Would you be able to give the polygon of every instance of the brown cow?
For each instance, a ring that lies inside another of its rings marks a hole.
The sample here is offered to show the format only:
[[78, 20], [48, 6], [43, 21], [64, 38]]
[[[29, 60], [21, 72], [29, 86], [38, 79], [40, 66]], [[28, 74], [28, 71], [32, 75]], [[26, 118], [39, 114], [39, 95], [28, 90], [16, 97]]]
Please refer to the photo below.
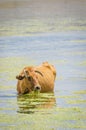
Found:
[[32, 67], [25, 67], [19, 75], [15, 77], [18, 79], [17, 88], [17, 90], [19, 94], [23, 94], [28, 93], [32, 91], [48, 92], [53, 92], [54, 88], [54, 83], [56, 75], [56, 71], [53, 65], [51, 65], [47, 62], [45, 62], [41, 65], [36, 67], [30, 66]]

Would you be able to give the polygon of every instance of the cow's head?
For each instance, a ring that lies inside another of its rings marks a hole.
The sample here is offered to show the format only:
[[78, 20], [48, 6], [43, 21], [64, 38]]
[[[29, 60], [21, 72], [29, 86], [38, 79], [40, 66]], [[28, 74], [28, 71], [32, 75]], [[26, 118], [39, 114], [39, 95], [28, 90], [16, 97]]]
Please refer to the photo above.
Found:
[[37, 73], [38, 73], [42, 76], [43, 76], [41, 72], [37, 70], [34, 69], [34, 67], [25, 67], [21, 73], [17, 76], [15, 77], [19, 80], [19, 84], [17, 85], [20, 85], [16, 88], [19, 89], [19, 93], [24, 93], [22, 94], [28, 93], [32, 91], [40, 91], [41, 89], [41, 87], [38, 81], [38, 78]]

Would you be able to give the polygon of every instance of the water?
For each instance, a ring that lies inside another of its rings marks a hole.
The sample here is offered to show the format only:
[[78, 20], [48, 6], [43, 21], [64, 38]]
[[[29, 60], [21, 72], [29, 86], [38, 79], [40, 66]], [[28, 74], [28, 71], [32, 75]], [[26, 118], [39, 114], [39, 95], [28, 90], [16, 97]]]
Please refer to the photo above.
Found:
[[[18, 129], [25, 130], [74, 130], [82, 130], [86, 129], [86, 108], [85, 110], [86, 104], [86, 12], [86, 1], [84, 0], [81, 1], [79, 0], [70, 1], [66, 0], [48, 0], [44, 1], [40, 0], [34, 1], [36, 0], [9, 0], [11, 1], [5, 0], [1, 0], [0, 3], [0, 130], [14, 130]], [[47, 61], [54, 65], [57, 71], [57, 77], [55, 82], [55, 86], [54, 93], [35, 94], [31, 93], [26, 95], [18, 96], [16, 90], [16, 84], [17, 82], [15, 77], [21, 70], [24, 66], [31, 65], [38, 65], [45, 61]]]

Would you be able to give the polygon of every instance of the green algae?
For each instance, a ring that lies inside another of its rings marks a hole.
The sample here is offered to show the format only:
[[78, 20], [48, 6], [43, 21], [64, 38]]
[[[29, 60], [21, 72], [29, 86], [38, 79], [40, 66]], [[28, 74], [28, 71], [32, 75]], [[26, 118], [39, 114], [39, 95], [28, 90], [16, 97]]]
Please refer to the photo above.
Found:
[[72, 93], [74, 94], [67, 96], [58, 96], [58, 98], [62, 98], [66, 100], [65, 101], [69, 104], [86, 104], [86, 100], [82, 98], [83, 97], [81, 96], [86, 94], [86, 90], [79, 90], [81, 91], [76, 91]]
[[[46, 130], [59, 129], [59, 128], [64, 129], [85, 129], [86, 127], [85, 123], [86, 117], [86, 113], [85, 108], [76, 106], [69, 107], [65, 106], [66, 107], [60, 107], [56, 105], [56, 96], [55, 98], [54, 93], [35, 93], [33, 92], [29, 94], [21, 95], [17, 96], [17, 101], [12, 99], [10, 101], [6, 101], [10, 104], [10, 107], [4, 108], [3, 106], [0, 110], [2, 112], [0, 115], [0, 122], [2, 125], [1, 124], [1, 129], [8, 129], [6, 130], [13, 129], [11, 130], [22, 129], [20, 130], [24, 129], [28, 130], [29, 129], [43, 130], [48, 129]], [[75, 99], [79, 98], [79, 99], [81, 98], [74, 95], [70, 95], [72, 96], [58, 96], [57, 98], [63, 98], [66, 103], [66, 100], [70, 100], [75, 98]], [[13, 111], [17, 111], [16, 116]], [[17, 107], [14, 105], [17, 104]], [[12, 107], [13, 106], [15, 107]]]
[[79, 64], [82, 66], [86, 66], [86, 61], [84, 61]]
[[67, 101], [67, 103], [74, 104], [84, 104], [82, 103], [86, 104], [86, 100], [71, 100]]
[[[10, 129], [8, 128], [12, 129], [11, 128], [15, 130], [15, 129], [19, 128], [20, 129], [25, 129], [27, 130], [28, 128], [31, 129], [36, 129], [40, 130], [41, 129], [43, 130], [47, 128], [48, 130], [52, 128], [54, 129], [61, 128], [69, 129], [74, 128], [82, 128], [80, 129], [86, 128], [86, 127], [83, 121], [81, 121], [86, 119], [84, 111], [83, 114], [82, 111], [84, 110], [80, 110], [80, 108], [64, 108], [62, 109], [58, 109], [58, 114], [56, 109], [55, 109], [50, 112], [48, 108], [48, 110], [44, 109], [36, 111], [35, 110], [35, 114], [32, 113], [26, 114], [21, 113], [16, 115], [16, 117], [12, 115], [11, 116], [7, 114], [8, 115], [5, 115], [1, 114], [1, 117], [0, 122], [4, 123], [2, 124], [4, 125], [0, 128], [5, 128]], [[78, 109], [78, 114], [77, 112]], [[15, 124], [17, 125], [14, 125]]]
[[0, 36], [27, 36], [36, 35], [42, 33], [48, 32], [49, 33], [53, 32], [66, 31], [83, 31], [81, 30], [85, 31], [86, 29], [86, 27], [84, 26], [78, 26], [82, 24], [85, 25], [86, 21], [86, 20], [78, 20], [77, 22], [77, 26], [75, 23], [75, 19], [66, 18], [64, 19], [58, 19], [58, 18], [54, 20], [52, 20], [52, 24], [50, 24], [51, 19], [47, 18], [47, 21], [46, 21], [43, 19], [33, 19], [35, 20], [31, 19], [19, 20], [20, 19], [14, 20], [1, 22], [0, 27]]
[[74, 94], [79, 94], [77, 95], [86, 94], [86, 90], [82, 90], [78, 91], [75, 91]]

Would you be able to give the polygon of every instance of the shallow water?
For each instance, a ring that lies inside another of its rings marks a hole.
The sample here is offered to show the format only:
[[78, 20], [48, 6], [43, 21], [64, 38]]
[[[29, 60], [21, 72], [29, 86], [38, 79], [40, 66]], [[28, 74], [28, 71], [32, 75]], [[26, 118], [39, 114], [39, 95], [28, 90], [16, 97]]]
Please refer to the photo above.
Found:
[[[19, 0], [1, 0], [0, 3], [0, 130], [14, 130], [18, 129], [25, 130], [77, 130], [82, 130], [86, 129], [86, 84], [86, 14], [86, 10], [85, 6], [86, 4], [85, 0], [76, 0], [72, 1], [62, 0], [48, 0], [44, 1], [40, 0], [35, 1], [33, 0], [27, 0], [23, 1]], [[55, 86], [54, 93], [42, 93], [34, 94], [34, 93], [18, 96], [16, 90], [16, 84], [17, 82], [15, 78], [16, 76], [21, 70], [24, 66], [31, 65], [40, 65], [43, 61], [47, 61], [54, 65], [57, 71], [57, 77], [55, 82]]]

